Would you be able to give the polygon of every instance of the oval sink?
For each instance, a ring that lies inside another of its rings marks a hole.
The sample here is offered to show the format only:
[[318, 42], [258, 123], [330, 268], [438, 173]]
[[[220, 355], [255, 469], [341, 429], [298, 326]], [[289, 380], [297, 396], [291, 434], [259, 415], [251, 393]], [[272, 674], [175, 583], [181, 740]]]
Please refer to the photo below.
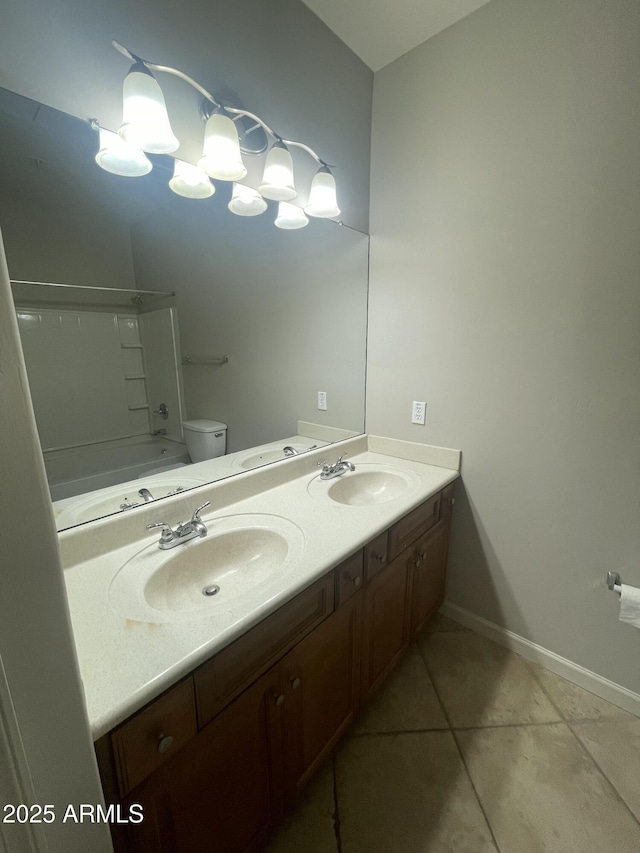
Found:
[[304, 534], [295, 524], [279, 516], [259, 515], [239, 515], [214, 519], [208, 523], [209, 532], [206, 536], [162, 552], [155, 543], [145, 548], [123, 565], [111, 582], [108, 595], [111, 604], [117, 612], [129, 619], [148, 622], [177, 622], [213, 616], [222, 609], [227, 610], [243, 597], [265, 596], [265, 588], [280, 581], [299, 567], [304, 544]]
[[[249, 456], [240, 458], [236, 463], [237, 467], [247, 470], [266, 464], [288, 458], [294, 458], [287, 456], [284, 452], [284, 448], [277, 447], [277, 448], [266, 449], [258, 453], [253, 453]], [[310, 448], [300, 444], [294, 444], [290, 447], [299, 452], [302, 452]]]
[[383, 466], [373, 463], [358, 463], [354, 472], [348, 471], [333, 480], [325, 480], [315, 477], [308, 486], [309, 495], [321, 500], [332, 500], [339, 503], [352, 506], [369, 506], [389, 502], [405, 495], [418, 486], [419, 478], [412, 472], [390, 466]]

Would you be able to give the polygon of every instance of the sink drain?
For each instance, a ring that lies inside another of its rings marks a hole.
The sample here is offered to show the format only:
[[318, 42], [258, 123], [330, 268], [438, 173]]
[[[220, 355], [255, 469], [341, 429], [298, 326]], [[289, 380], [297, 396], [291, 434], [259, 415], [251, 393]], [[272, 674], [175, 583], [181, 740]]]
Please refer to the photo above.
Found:
[[202, 594], [208, 597], [211, 597], [215, 595], [220, 591], [220, 586], [213, 584], [203, 587]]

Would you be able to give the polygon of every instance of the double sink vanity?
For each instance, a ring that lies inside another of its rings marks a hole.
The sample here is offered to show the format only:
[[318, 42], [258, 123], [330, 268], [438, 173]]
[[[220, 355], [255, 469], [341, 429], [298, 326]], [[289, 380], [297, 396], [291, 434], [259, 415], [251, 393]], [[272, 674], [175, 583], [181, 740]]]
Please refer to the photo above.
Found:
[[[107, 803], [143, 806], [142, 823], [112, 827], [115, 851], [258, 851], [285, 811], [442, 601], [455, 478], [459, 476], [460, 452], [369, 436], [361, 436], [281, 462], [60, 534], [60, 540], [72, 620], [90, 722]], [[168, 542], [175, 526], [208, 501], [195, 520], [206, 529], [178, 544]], [[345, 453], [350, 465], [323, 480], [316, 463]]]

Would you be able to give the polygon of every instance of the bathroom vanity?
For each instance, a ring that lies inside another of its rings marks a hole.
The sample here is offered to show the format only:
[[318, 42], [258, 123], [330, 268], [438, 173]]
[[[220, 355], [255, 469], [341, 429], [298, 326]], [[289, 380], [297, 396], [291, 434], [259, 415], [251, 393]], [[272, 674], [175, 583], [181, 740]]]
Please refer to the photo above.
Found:
[[[267, 505], [277, 515], [289, 506], [290, 518], [304, 534], [303, 565], [276, 594], [271, 595], [245, 619], [231, 622], [213, 618], [199, 619], [201, 634], [194, 636], [191, 623], [183, 621], [180, 631], [165, 613], [157, 624], [110, 614], [113, 632], [120, 621], [121, 641], [107, 653], [115, 665], [128, 645], [132, 659], [121, 667], [135, 669], [136, 650], [154, 660], [156, 679], [143, 674], [144, 688], [126, 696], [124, 671], [117, 705], [97, 688], [88, 707], [106, 802], [120, 804], [120, 814], [133, 813], [130, 806], [143, 806], [143, 822], [112, 826], [116, 851], [258, 851], [291, 803], [442, 602], [457, 470], [366, 451], [352, 455], [356, 470], [323, 484], [303, 459], [290, 463], [305, 474], [232, 505], [235, 514], [261, 513]], [[113, 566], [141, 543], [130, 543], [114, 560], [98, 565], [93, 579], [113, 577]], [[84, 678], [93, 652], [83, 654], [81, 625], [77, 645]], [[80, 587], [74, 588], [71, 568], [69, 581], [72, 621]], [[185, 653], [184, 634], [199, 646]], [[141, 659], [140, 669], [151, 666]]]

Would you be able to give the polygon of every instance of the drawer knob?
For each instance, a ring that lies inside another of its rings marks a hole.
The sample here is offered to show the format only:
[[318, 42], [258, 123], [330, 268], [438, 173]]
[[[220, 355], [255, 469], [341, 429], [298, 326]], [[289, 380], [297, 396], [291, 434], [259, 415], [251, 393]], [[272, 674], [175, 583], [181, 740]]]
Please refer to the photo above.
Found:
[[300, 685], [302, 680], [298, 677], [292, 677], [291, 679], [290, 677], [290, 683], [293, 690], [297, 689]]
[[157, 749], [160, 754], [164, 754], [172, 747], [174, 740], [172, 736], [163, 733], [159, 736]]
[[285, 696], [282, 694], [278, 694], [274, 697], [275, 704], [277, 707], [282, 706], [285, 700]]
[[386, 554], [378, 554], [374, 552], [371, 555], [372, 558], [380, 563], [384, 563], [386, 559]]
[[352, 578], [351, 579], [353, 583], [356, 588], [360, 587], [362, 583], [362, 579], [360, 576], [356, 576]]

